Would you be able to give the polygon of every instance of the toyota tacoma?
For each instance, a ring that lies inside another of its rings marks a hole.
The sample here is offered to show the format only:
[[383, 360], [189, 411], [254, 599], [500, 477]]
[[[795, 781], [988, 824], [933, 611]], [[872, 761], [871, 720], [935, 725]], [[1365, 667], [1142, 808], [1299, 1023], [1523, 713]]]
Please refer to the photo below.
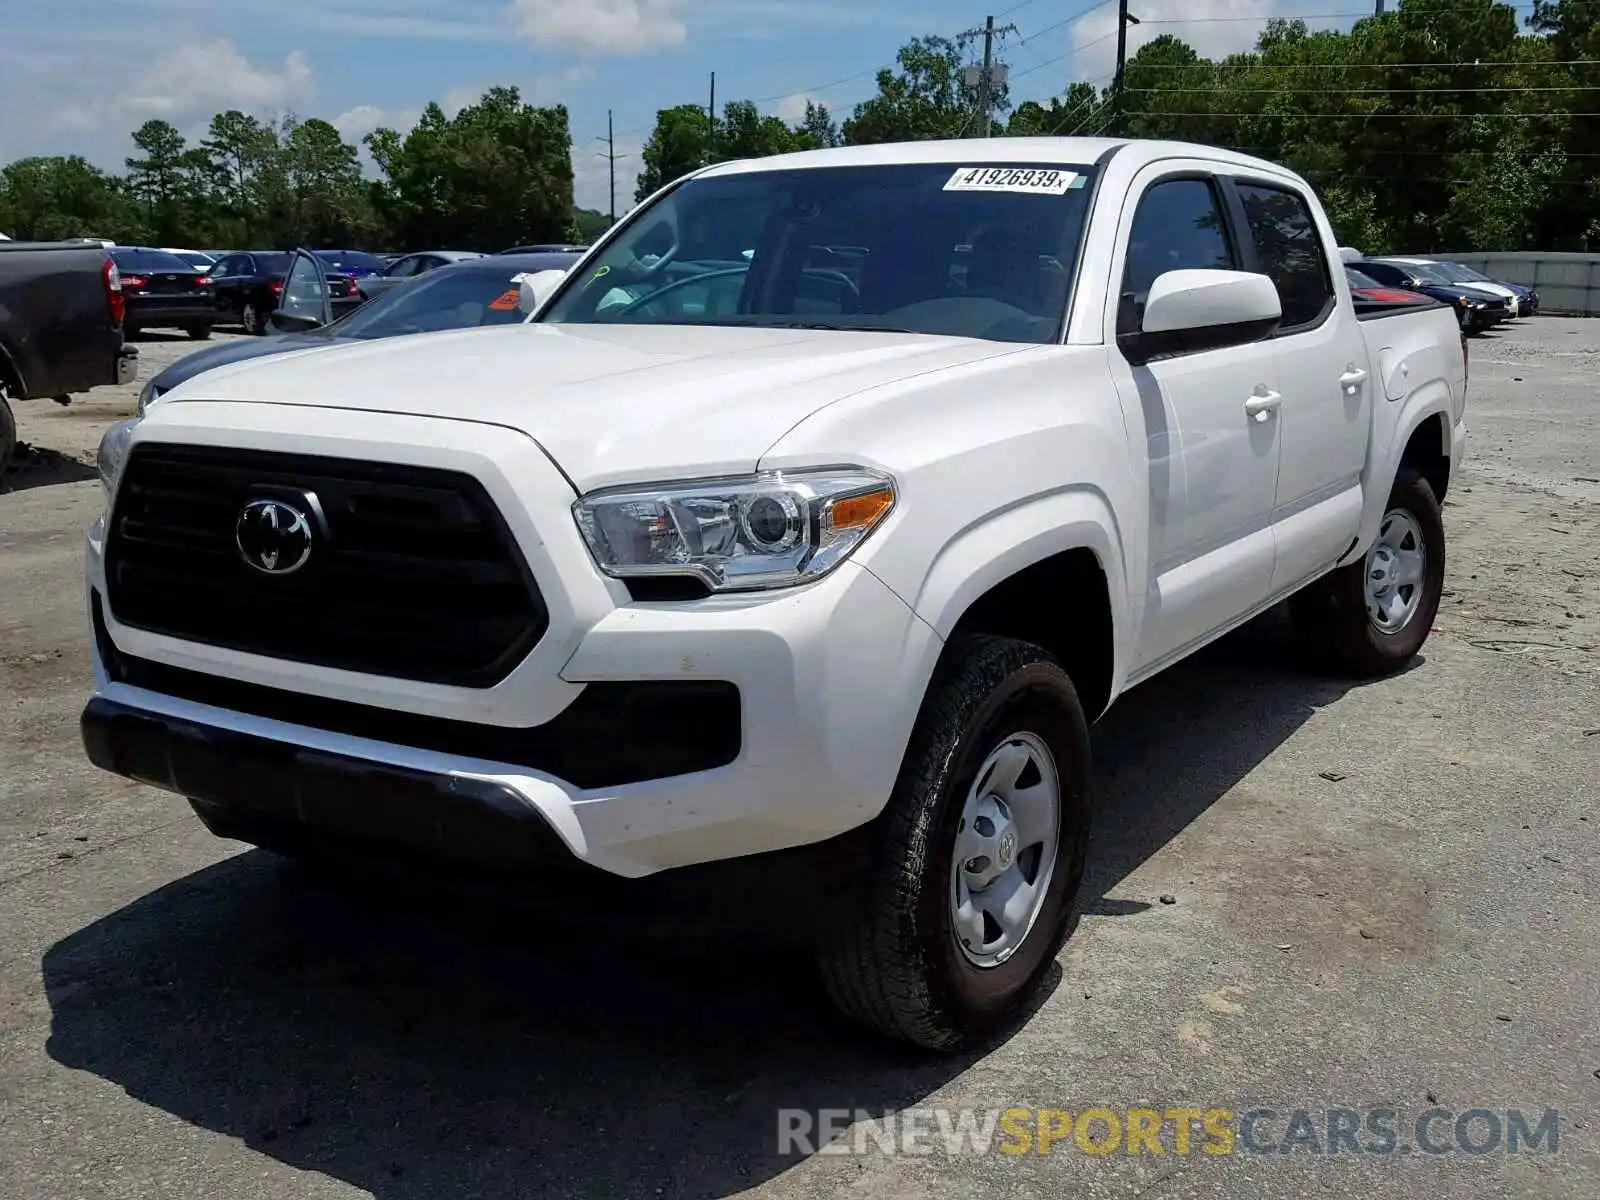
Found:
[[1286, 599], [1307, 648], [1341, 671], [1372, 678], [1410, 663], [1429, 635], [1445, 575], [1443, 504], [1465, 447], [1466, 349], [1450, 307], [1429, 302], [1356, 314], [1324, 208], [1303, 178], [1273, 163], [1192, 144], [1020, 137], [836, 149], [710, 166], [659, 191], [562, 275], [522, 279], [527, 323], [301, 350], [201, 373], [107, 435], [99, 458], [108, 507], [87, 538], [95, 689], [81, 720], [88, 757], [105, 769], [185, 795], [213, 833], [297, 855], [370, 850], [524, 880], [555, 920], [645, 926], [679, 883], [699, 922], [798, 918], [838, 1005], [865, 1025], [933, 1049], [963, 1046], [1018, 1012], [1065, 939], [1089, 841], [1090, 725], [1124, 692]]

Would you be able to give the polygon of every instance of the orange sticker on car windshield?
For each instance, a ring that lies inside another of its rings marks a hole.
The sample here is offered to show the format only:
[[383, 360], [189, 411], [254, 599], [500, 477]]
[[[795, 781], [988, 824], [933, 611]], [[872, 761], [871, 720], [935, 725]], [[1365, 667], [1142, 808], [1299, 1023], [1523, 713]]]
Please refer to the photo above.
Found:
[[517, 309], [521, 290], [513, 288], [506, 290], [487, 306], [492, 311], [505, 311]]

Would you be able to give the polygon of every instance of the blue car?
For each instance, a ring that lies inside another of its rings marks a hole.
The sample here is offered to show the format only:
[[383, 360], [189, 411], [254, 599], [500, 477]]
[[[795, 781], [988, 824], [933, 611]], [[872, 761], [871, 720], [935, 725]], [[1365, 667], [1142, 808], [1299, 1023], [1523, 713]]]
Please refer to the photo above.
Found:
[[439, 268], [367, 303], [328, 324], [296, 332], [269, 332], [264, 336], [218, 343], [180, 359], [155, 375], [144, 386], [137, 405], [140, 414], [167, 391], [208, 370], [237, 362], [320, 346], [442, 330], [518, 322], [526, 318], [517, 305], [517, 287], [522, 274], [548, 270], [567, 270], [582, 256], [574, 253], [482, 257]]

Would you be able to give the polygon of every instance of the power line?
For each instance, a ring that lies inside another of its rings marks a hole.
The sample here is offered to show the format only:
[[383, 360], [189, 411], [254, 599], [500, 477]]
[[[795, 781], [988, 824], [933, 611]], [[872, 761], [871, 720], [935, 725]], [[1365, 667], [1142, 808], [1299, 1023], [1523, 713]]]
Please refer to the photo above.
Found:
[[[1228, 95], [1382, 95], [1399, 94], [1422, 95], [1449, 94], [1483, 94], [1600, 91], [1600, 85], [1542, 86], [1536, 87], [1501, 86], [1481, 87], [1454, 87], [1445, 85], [1431, 88], [1380, 88], [1358, 87], [1334, 88], [1295, 88], [1289, 91], [1281, 88], [1240, 88], [1229, 86], [1225, 89]], [[1176, 95], [1193, 94], [1203, 89], [1171, 86], [1159, 88], [1126, 88], [1128, 94], [1167, 94]]]
[[1026, 69], [1011, 76], [1012, 81], [1022, 78], [1044, 68], [1072, 57], [1092, 47], [1100, 44], [1117, 36], [1115, 31], [1098, 38], [1094, 39], [1075, 48]]
[[1280, 112], [1261, 111], [1251, 112], [1130, 111], [1127, 116], [1209, 118], [1319, 119], [1338, 120], [1357, 118], [1399, 118], [1419, 120], [1438, 119], [1540, 119], [1600, 117], [1600, 112], [1542, 112], [1538, 113], [1506, 112], [1473, 113], [1417, 111], [1400, 112], [1374, 112], [1312, 113], [1294, 111]]
[[1454, 70], [1470, 68], [1600, 66], [1600, 59], [1546, 60], [1523, 61], [1515, 60], [1485, 60], [1441, 62], [1351, 62], [1316, 63], [1269, 63], [1257, 61], [1216, 61], [1201, 59], [1191, 63], [1138, 63], [1139, 71], [1165, 70], [1170, 71], [1192, 70], [1201, 68], [1234, 69], [1242, 71], [1261, 70], [1348, 70], [1377, 68], [1388, 69], [1427, 69]]
[[1068, 17], [1058, 21], [1022, 38], [1018, 45], [1024, 45], [1064, 26], [1074, 23], [1091, 14], [1119, 0], [1099, 0], [1101, 1]]

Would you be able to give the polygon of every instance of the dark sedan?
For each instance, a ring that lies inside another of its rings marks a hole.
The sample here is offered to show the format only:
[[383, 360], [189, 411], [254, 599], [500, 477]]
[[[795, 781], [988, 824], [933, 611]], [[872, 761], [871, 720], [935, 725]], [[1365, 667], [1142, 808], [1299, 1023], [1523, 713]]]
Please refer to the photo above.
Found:
[[140, 413], [153, 400], [194, 376], [223, 365], [315, 346], [491, 324], [508, 324], [526, 319], [517, 303], [521, 275], [539, 271], [569, 269], [581, 256], [569, 253], [487, 257], [446, 266], [393, 291], [324, 326], [300, 332], [271, 334], [257, 339], [229, 341], [200, 350], [167, 367], [147, 382], [139, 398]]
[[1450, 305], [1456, 313], [1459, 325], [1465, 333], [1479, 332], [1511, 319], [1514, 314], [1509, 301], [1503, 297], [1468, 286], [1450, 282], [1428, 265], [1414, 263], [1400, 264], [1368, 259], [1349, 264], [1365, 275], [1385, 286], [1401, 288], [1422, 294]]
[[499, 252], [502, 255], [513, 255], [543, 253], [565, 253], [580, 254], [590, 248], [585, 244], [549, 243], [547, 244], [534, 244], [515, 247]]
[[118, 247], [108, 251], [119, 272], [124, 306], [123, 331], [129, 338], [148, 328], [180, 328], [196, 340], [208, 338], [218, 315], [215, 284], [205, 269], [197, 267], [167, 251], [142, 247]]
[[382, 273], [388, 265], [385, 260], [377, 255], [357, 250], [324, 249], [313, 251], [329, 272], [347, 275], [357, 280]]
[[[267, 316], [278, 307], [292, 255], [282, 251], [229, 252], [215, 264], [210, 273], [215, 289], [218, 321], [237, 321], [250, 335], [263, 335], [268, 332]], [[364, 301], [352, 276], [342, 274], [328, 276], [329, 295], [337, 315], [349, 311]]]

